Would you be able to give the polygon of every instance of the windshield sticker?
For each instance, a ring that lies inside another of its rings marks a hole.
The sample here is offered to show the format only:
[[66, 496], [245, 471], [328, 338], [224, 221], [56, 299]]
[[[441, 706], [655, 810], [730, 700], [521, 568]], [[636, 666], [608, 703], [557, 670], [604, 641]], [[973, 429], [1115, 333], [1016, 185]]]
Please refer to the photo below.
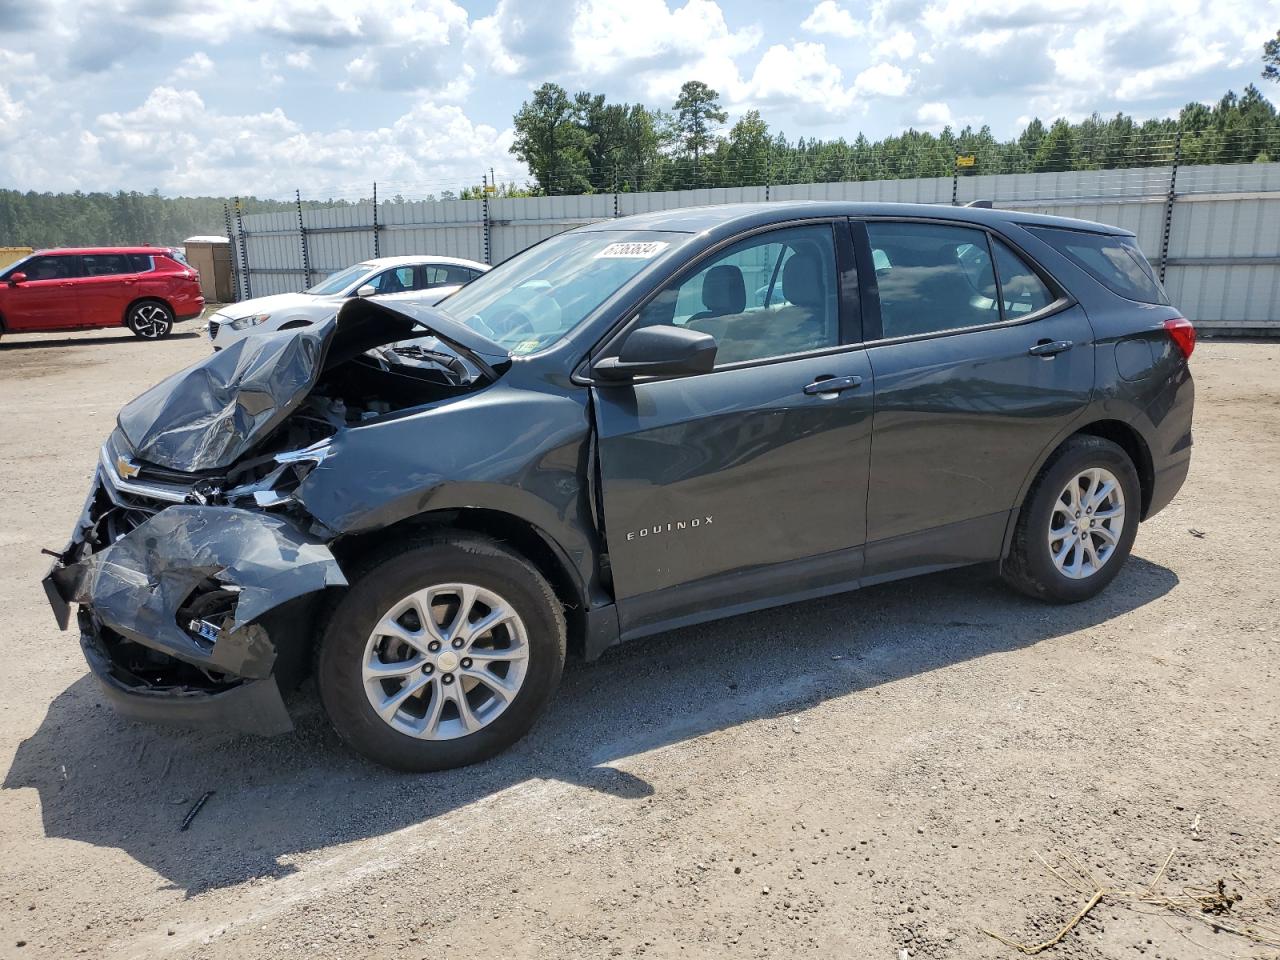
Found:
[[595, 256], [596, 259], [607, 258], [648, 259], [654, 257], [670, 244], [665, 241], [649, 241], [645, 242], [617, 242], [609, 244]]

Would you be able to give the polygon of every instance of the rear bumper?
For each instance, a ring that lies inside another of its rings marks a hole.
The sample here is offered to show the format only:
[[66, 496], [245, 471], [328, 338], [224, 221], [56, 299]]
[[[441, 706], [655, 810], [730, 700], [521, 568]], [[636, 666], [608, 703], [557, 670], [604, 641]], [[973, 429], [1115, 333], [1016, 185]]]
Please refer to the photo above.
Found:
[[205, 299], [201, 296], [174, 303], [175, 320], [183, 321], [197, 318], [202, 315], [205, 307]]
[[1151, 498], [1146, 514], [1146, 518], [1153, 516], [1169, 504], [1180, 490], [1188, 474], [1190, 465], [1190, 449], [1188, 448], [1180, 459], [1164, 466], [1154, 474]]

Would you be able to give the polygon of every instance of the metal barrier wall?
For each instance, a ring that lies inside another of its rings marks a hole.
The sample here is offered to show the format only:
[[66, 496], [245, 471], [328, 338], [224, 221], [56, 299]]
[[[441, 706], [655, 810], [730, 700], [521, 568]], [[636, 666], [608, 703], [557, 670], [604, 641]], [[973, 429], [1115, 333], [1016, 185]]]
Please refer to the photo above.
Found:
[[636, 213], [694, 205], [799, 199], [914, 202], [948, 204], [987, 198], [997, 207], [1098, 221], [1131, 230], [1163, 278], [1172, 301], [1205, 332], [1280, 334], [1280, 162], [1213, 166], [1182, 165], [1109, 170], [740, 187], [646, 193], [363, 204], [325, 208], [297, 207], [297, 213], [227, 214], [241, 299], [299, 290], [350, 264], [376, 256], [431, 253], [498, 263], [545, 238], [583, 224]]

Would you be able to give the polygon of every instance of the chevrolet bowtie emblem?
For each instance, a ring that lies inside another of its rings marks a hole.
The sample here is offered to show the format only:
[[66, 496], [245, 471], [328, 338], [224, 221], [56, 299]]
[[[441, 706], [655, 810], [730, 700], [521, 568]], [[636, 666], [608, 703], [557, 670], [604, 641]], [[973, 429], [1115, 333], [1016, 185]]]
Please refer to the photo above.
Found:
[[140, 466], [127, 457], [123, 456], [118, 456], [115, 463], [115, 467], [118, 474], [122, 479], [131, 479], [137, 476], [140, 472]]

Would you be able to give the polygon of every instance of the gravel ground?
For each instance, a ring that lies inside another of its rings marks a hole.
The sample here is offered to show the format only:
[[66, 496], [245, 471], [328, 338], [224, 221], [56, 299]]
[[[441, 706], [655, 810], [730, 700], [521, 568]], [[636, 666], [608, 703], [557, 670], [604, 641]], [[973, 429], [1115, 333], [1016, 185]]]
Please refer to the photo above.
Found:
[[[305, 690], [297, 733], [268, 741], [125, 724], [101, 703], [72, 635], [58, 633], [37, 583], [47, 563], [38, 548], [61, 546], [81, 505], [100, 443], [121, 403], [208, 349], [190, 324], [159, 345], [105, 332], [64, 337], [7, 337], [0, 346], [0, 549], [5, 560], [0, 599], [0, 957], [593, 957], [1016, 957], [979, 928], [1029, 942], [1049, 938], [1088, 900], [1041, 865], [1066, 851], [1104, 885], [1145, 890], [1174, 849], [1158, 893], [1217, 882], [1247, 894], [1280, 888], [1280, 658], [1276, 547], [1280, 539], [1280, 344], [1202, 342], [1193, 361], [1200, 394], [1192, 475], [1175, 504], [1141, 529], [1132, 560], [1104, 596], [1071, 608], [1051, 608], [1011, 594], [982, 570], [952, 572], [672, 633], [613, 651], [595, 665], [570, 667], [558, 697], [533, 734], [506, 755], [474, 769], [411, 777], [372, 767], [342, 749]], [[1277, 957], [1277, 950], [1111, 894], [1048, 955], [1062, 957]], [[178, 827], [196, 798], [215, 791], [186, 833]]]

